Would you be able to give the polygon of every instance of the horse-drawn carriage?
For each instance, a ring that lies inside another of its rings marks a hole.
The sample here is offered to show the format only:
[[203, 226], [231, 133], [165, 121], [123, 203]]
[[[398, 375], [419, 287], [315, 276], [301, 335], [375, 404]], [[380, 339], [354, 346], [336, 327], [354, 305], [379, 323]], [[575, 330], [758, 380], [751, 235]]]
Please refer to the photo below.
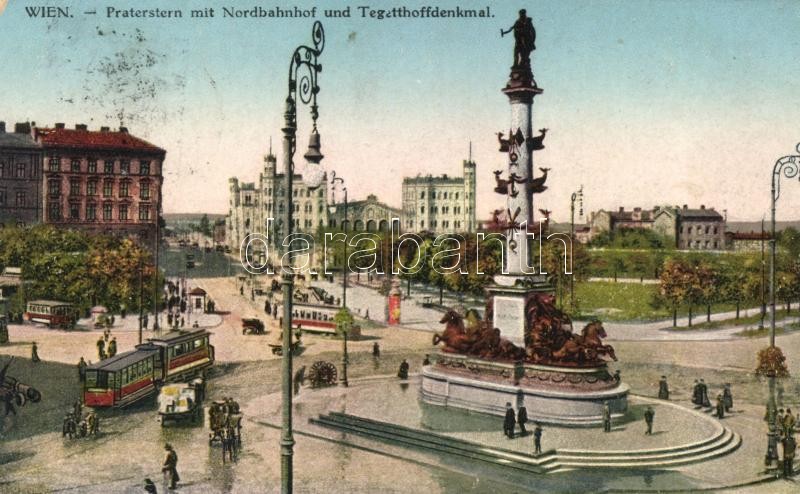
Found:
[[[277, 339], [269, 343], [268, 345], [271, 349], [273, 355], [283, 356], [282, 330]], [[297, 355], [301, 349], [301, 345], [300, 332], [298, 331], [293, 334], [294, 337], [291, 346], [292, 355]]]
[[247, 318], [242, 320], [242, 334], [262, 335], [267, 333], [264, 323], [260, 320], [255, 318]]
[[228, 457], [233, 461], [235, 456], [241, 448], [241, 441], [242, 415], [239, 410], [239, 404], [232, 400], [217, 400], [212, 403], [208, 410], [209, 420], [209, 426], [211, 430], [209, 434], [209, 447], [218, 441], [222, 446], [223, 450], [223, 461]]

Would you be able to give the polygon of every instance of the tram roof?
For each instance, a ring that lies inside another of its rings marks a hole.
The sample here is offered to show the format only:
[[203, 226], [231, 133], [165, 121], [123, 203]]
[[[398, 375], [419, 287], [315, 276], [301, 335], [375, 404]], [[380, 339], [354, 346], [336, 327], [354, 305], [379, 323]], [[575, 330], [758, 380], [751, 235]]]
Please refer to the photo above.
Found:
[[114, 372], [121, 370], [152, 355], [157, 353], [158, 349], [149, 349], [145, 348], [124, 352], [115, 356], [93, 364], [87, 367], [87, 370], [100, 370]]
[[184, 330], [172, 331], [159, 336], [148, 338], [148, 342], [157, 345], [166, 343], [169, 344], [183, 340], [190, 340], [200, 336], [205, 336], [210, 334], [209, 332], [203, 329], [193, 330], [195, 331]]
[[74, 305], [68, 302], [49, 300], [32, 300], [27, 303], [32, 304], [48, 306], [52, 307], [57, 306], [61, 306]]

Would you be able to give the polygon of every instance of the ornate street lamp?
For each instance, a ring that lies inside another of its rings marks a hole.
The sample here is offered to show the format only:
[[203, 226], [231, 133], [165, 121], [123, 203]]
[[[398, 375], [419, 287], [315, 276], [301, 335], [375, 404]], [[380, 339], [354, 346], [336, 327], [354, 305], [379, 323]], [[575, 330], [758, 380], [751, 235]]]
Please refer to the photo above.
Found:
[[[296, 48], [290, 63], [283, 136], [284, 185], [289, 202], [285, 214], [285, 238], [291, 239], [293, 228], [293, 181], [294, 169], [293, 158], [296, 150], [297, 108], [298, 101], [310, 107], [313, 126], [308, 150], [304, 156], [309, 164], [304, 171], [304, 181], [309, 188], [315, 188], [322, 184], [324, 174], [318, 165], [323, 157], [320, 151], [320, 136], [317, 130], [318, 107], [316, 98], [319, 91], [318, 76], [322, 69], [318, 59], [324, 48], [324, 31], [321, 23], [317, 20], [312, 27], [313, 47], [302, 45]], [[293, 481], [293, 447], [294, 443], [292, 431], [292, 317], [294, 268], [293, 257], [290, 250], [289, 255], [283, 256], [282, 280], [283, 313], [282, 336], [282, 406], [281, 449], [281, 493], [286, 494], [292, 493]]]
[[[572, 193], [571, 198], [571, 209], [570, 238], [573, 243], [575, 239], [574, 216], [575, 218], [575, 204], [576, 200], [580, 200], [580, 207], [579, 216], [583, 216], [583, 186], [581, 185], [577, 192]], [[570, 275], [570, 298], [571, 296], [570, 304], [571, 310], [575, 311], [574, 280], [574, 273]]]
[[[349, 362], [347, 346], [347, 337], [353, 320], [347, 307], [348, 264], [347, 253], [348, 242], [347, 235], [348, 213], [348, 194], [347, 189], [344, 185], [344, 181], [341, 177], [337, 177], [334, 170], [332, 173], [331, 185], [335, 188], [337, 183], [341, 185], [344, 193], [344, 220], [342, 227], [345, 234], [343, 264], [342, 263], [343, 286], [342, 308], [336, 316], [337, 331], [342, 335], [343, 341], [342, 370], [340, 381], [343, 386], [348, 387], [347, 368]], [[337, 206], [331, 205], [331, 213], [335, 212]]]
[[[773, 169], [771, 187], [771, 225], [770, 252], [769, 292], [770, 314], [770, 349], [774, 356], [775, 348], [775, 271], [776, 249], [776, 222], [775, 217], [777, 200], [780, 196], [780, 179], [782, 175], [789, 179], [800, 176], [800, 155], [787, 155], [777, 160]], [[776, 404], [775, 397], [775, 372], [771, 372], [768, 376], [769, 384], [769, 395], [767, 409], [768, 431], [768, 444], [765, 459], [765, 464], [769, 470], [777, 467], [778, 456], [777, 451]], [[800, 154], [800, 143], [795, 148]]]

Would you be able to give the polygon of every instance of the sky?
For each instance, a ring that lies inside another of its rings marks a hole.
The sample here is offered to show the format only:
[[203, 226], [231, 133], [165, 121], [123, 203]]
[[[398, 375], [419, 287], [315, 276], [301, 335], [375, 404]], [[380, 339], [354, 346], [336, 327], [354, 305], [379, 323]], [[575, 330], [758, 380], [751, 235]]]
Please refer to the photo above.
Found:
[[[0, 19], [0, 121], [34, 121], [39, 125], [87, 123], [90, 128], [127, 126], [131, 132], [166, 149], [164, 212], [228, 212], [228, 177], [255, 182], [271, 140], [279, 157], [289, 61], [296, 46], [310, 43], [313, 20], [322, 21], [326, 35], [318, 100], [324, 167], [345, 179], [351, 200], [374, 193], [391, 205], [400, 207], [402, 177], [424, 173], [457, 175], [472, 143], [472, 155], [478, 166], [478, 215], [484, 217], [504, 203], [504, 197], [493, 193], [493, 170], [506, 167], [495, 133], [509, 129], [509, 100], [502, 93], [512, 60], [513, 37], [499, 34], [514, 23], [519, 8], [526, 8], [538, 34], [532, 60], [536, 79], [544, 91], [534, 102], [534, 128], [548, 127], [545, 149], [535, 154], [535, 166], [551, 167], [547, 192], [535, 196], [535, 206], [552, 210], [556, 221], [569, 220], [569, 195], [583, 184], [585, 211], [669, 204], [714, 207], [733, 220], [756, 220], [768, 214], [772, 169], [778, 157], [800, 153], [794, 148], [800, 140], [800, 1], [501, 1], [331, 1], [279, 3], [282, 8], [318, 6], [315, 18], [275, 19], [222, 18], [222, 6], [275, 8], [276, 2], [87, 1], [33, 2], [10, 0]], [[385, 8], [436, 4], [442, 8], [489, 8], [493, 17], [482, 19], [362, 19], [357, 5]], [[797, 219], [800, 208], [800, 181], [784, 178], [777, 219]], [[180, 8], [183, 19], [107, 18], [108, 5], [119, 9]], [[24, 7], [44, 4], [70, 7], [71, 18], [30, 19]], [[300, 107], [297, 161], [300, 170], [310, 128], [307, 108]], [[351, 18], [326, 18], [322, 8], [351, 8]], [[189, 18], [190, 8], [215, 7], [215, 18]]]

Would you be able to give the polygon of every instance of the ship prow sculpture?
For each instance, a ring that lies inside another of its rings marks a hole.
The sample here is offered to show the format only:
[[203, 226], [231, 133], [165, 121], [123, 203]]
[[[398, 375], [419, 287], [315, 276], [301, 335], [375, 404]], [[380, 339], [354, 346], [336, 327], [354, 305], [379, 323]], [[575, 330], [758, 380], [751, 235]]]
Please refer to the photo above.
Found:
[[[515, 40], [514, 59], [507, 85], [502, 91], [510, 99], [511, 123], [506, 140], [503, 133], [497, 133], [501, 152], [508, 155], [507, 170], [494, 170], [495, 192], [506, 197], [506, 208], [495, 210], [488, 230], [505, 232], [508, 241], [503, 258], [505, 274], [496, 276], [493, 285], [487, 288], [486, 314], [481, 318], [475, 310], [462, 314], [450, 309], [439, 321], [446, 326], [441, 334], [434, 334], [433, 345], [442, 345], [432, 364], [423, 368], [421, 399], [428, 403], [504, 416], [508, 403], [526, 407], [530, 419], [539, 422], [572, 426], [600, 426], [606, 405], [613, 416], [621, 417], [627, 410], [628, 386], [621, 382], [618, 372], [610, 374], [606, 362], [617, 360], [613, 347], [603, 343], [606, 333], [600, 320], [589, 321], [580, 331], [574, 331], [571, 318], [556, 307], [552, 286], [540, 275], [527, 274], [522, 267], [530, 265], [532, 246], [526, 233], [534, 231], [533, 196], [545, 191], [549, 168], [538, 168], [543, 173], [538, 177], [534, 176], [533, 152], [543, 150], [547, 128], [540, 129], [539, 135], [533, 135], [533, 99], [544, 91], [534, 81], [530, 56], [535, 47], [536, 34], [531, 20], [522, 9], [519, 18], [511, 28], [501, 34], [513, 32]], [[543, 220], [549, 221], [549, 210]]]

